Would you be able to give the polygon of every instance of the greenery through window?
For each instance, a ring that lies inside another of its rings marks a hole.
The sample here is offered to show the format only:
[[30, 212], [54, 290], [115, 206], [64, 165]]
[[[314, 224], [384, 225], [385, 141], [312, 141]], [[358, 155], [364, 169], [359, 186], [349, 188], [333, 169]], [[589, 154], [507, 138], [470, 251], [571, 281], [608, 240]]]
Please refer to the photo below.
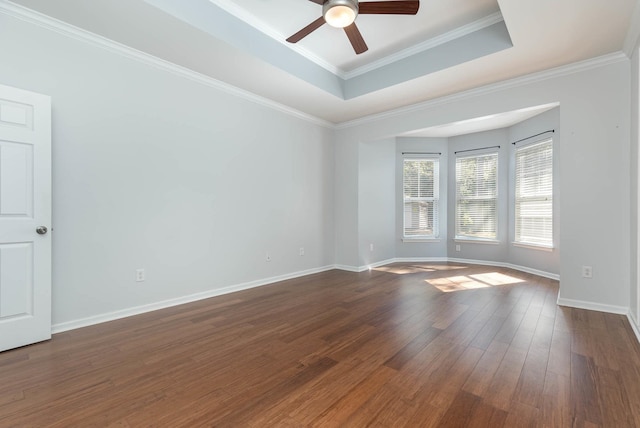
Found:
[[455, 237], [466, 239], [482, 239], [493, 240], [497, 239], [497, 199], [498, 195], [497, 180], [498, 153], [492, 153], [474, 156], [460, 157], [456, 158], [456, 202], [455, 225]]
[[438, 236], [439, 171], [439, 159], [432, 158], [430, 159], [404, 159], [403, 169], [404, 219], [404, 236], [411, 238], [434, 238]]

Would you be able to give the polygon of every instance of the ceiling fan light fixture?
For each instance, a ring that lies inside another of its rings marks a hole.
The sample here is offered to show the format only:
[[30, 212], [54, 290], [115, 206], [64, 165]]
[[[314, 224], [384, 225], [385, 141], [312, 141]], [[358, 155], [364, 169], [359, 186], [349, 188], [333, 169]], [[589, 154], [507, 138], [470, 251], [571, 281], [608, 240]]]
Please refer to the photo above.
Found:
[[326, 22], [331, 26], [338, 28], [345, 28], [352, 24], [355, 20], [358, 14], [358, 5], [357, 1], [351, 0], [328, 0], [323, 5], [323, 16]]

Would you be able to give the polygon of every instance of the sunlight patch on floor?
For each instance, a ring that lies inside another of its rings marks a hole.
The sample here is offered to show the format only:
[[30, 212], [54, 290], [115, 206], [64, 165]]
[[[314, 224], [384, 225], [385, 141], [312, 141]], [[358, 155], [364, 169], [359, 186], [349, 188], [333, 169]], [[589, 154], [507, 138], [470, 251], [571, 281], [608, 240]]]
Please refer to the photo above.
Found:
[[424, 281], [444, 292], [450, 292], [486, 288], [497, 286], [519, 283], [523, 282], [523, 280], [496, 272], [489, 273], [477, 274], [466, 276], [453, 276], [444, 278], [430, 279]]
[[426, 282], [444, 292], [449, 292], [481, 288], [487, 288], [491, 286], [488, 284], [474, 280], [466, 276], [455, 276], [451, 277], [426, 280]]
[[520, 283], [524, 282], [524, 280], [504, 274], [496, 272], [492, 272], [490, 273], [486, 273], [470, 275], [470, 277], [476, 280], [481, 281], [492, 286], [512, 284]]

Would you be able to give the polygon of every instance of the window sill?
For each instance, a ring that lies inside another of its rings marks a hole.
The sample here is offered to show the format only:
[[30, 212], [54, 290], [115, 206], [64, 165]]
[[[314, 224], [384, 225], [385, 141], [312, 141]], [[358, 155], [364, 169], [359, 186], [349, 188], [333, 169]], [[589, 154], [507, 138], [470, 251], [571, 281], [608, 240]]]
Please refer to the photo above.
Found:
[[403, 237], [401, 242], [414, 243], [435, 243], [440, 242], [440, 238], [415, 238]]
[[554, 251], [554, 247], [534, 244], [515, 242], [511, 244], [516, 247], [518, 247], [536, 250], [550, 252]]
[[500, 241], [496, 240], [482, 239], [453, 238], [455, 242], [466, 243], [483, 244], [496, 245], [500, 244]]

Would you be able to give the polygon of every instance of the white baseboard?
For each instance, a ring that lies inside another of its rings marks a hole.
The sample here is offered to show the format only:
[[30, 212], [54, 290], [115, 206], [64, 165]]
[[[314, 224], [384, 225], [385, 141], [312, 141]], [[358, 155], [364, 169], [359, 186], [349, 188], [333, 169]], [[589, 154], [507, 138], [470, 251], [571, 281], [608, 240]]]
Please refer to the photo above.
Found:
[[629, 307], [618, 306], [598, 303], [578, 300], [568, 299], [559, 297], [557, 300], [557, 304], [561, 306], [565, 306], [580, 309], [584, 309], [617, 314], [628, 315], [629, 311]]
[[54, 334], [102, 323], [157, 310], [205, 299], [221, 295], [266, 285], [281, 281], [300, 277], [322, 272], [336, 268], [333, 264], [323, 267], [310, 269], [292, 273], [215, 289], [180, 297], [110, 312], [75, 320], [60, 323], [52, 325], [52, 333]]
[[395, 259], [388, 259], [381, 261], [372, 263], [368, 265], [360, 267], [361, 271], [365, 271], [374, 268], [390, 264], [395, 262], [397, 260]]
[[558, 274], [551, 273], [527, 267], [500, 262], [443, 257], [412, 257], [410, 258], [395, 258], [373, 263], [369, 265], [356, 267], [355, 266], [339, 265], [335, 265], [336, 270], [337, 269], [353, 272], [362, 272], [372, 268], [378, 267], [389, 264], [401, 262], [408, 263], [443, 262], [450, 262], [489, 266], [502, 267], [516, 270], [559, 281], [560, 277]]
[[365, 270], [355, 266], [343, 265], [336, 264], [334, 267], [336, 269], [351, 272], [361, 272]]
[[635, 334], [638, 341], [639, 343], [640, 341], [640, 324], [631, 311], [627, 312], [627, 317], [632, 328]]
[[393, 259], [393, 262], [414, 263], [427, 262], [437, 263], [435, 262], [447, 262], [450, 260], [446, 257], [408, 257], [410, 258], [404, 257], [406, 258], [397, 258]]
[[551, 273], [544, 271], [528, 267], [501, 262], [490, 261], [449, 258], [449, 262], [454, 262], [471, 264], [484, 265], [508, 268], [516, 270], [523, 272], [532, 274], [550, 279], [559, 281], [561, 277], [557, 274]]
[[334, 265], [334, 268], [337, 269], [352, 272], [363, 272], [369, 270], [373, 268], [382, 266], [393, 263], [397, 260], [395, 259], [388, 259], [381, 261], [372, 263], [372, 264], [361, 266], [339, 265], [338, 264]]

